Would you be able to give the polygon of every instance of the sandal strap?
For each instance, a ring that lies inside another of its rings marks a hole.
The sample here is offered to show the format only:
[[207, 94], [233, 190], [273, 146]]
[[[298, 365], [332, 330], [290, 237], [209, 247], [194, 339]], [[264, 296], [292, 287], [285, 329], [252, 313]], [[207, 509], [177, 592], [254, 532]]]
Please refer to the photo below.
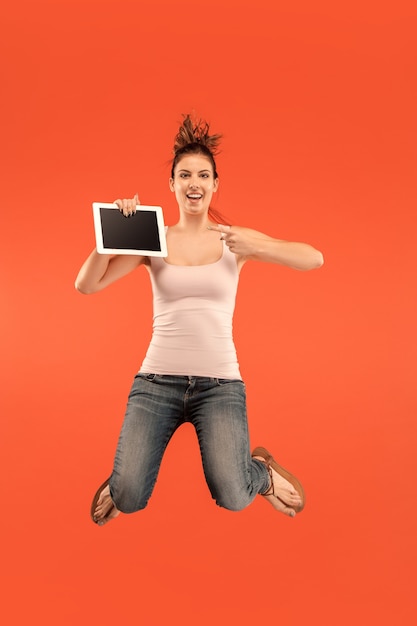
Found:
[[272, 470], [270, 463], [272, 459], [272, 455], [271, 457], [270, 455], [268, 459], [260, 460], [262, 459], [256, 459], [263, 463], [265, 465], [269, 475], [270, 479], [270, 484], [266, 491], [264, 493], [260, 493], [260, 495], [264, 496], [275, 495], [273, 479]]

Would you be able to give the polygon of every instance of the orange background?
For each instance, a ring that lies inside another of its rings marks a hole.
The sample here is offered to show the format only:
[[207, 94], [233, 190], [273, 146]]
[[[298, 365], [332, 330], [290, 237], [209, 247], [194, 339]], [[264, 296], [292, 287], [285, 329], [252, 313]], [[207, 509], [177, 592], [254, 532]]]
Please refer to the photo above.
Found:
[[[303, 2], [216, 0], [200, 4], [189, 0], [17, 0], [0, 10], [2, 74], [1, 258], [2, 328], [1, 456], [2, 464], [2, 616], [5, 624], [176, 624], [191, 625], [271, 623], [337, 625], [410, 624], [415, 622], [416, 358], [416, 10], [413, 2]], [[277, 514], [260, 497], [241, 514], [220, 510], [210, 498], [203, 476], [193, 428], [184, 426], [170, 443], [149, 508], [101, 529], [90, 523], [89, 508], [93, 491], [109, 473], [130, 384], [144, 354], [151, 332], [151, 292], [146, 272], [139, 271], [100, 294], [83, 298], [72, 288], [78, 269], [94, 244], [91, 203], [139, 193], [142, 203], [163, 205], [167, 224], [174, 222], [177, 210], [167, 183], [172, 142], [181, 114], [193, 109], [212, 123], [212, 131], [225, 134], [218, 162], [221, 186], [215, 205], [235, 223], [256, 228], [280, 238], [309, 241], [325, 253], [325, 266], [317, 272], [300, 273], [275, 266], [252, 264], [243, 270], [235, 323], [236, 341], [247, 389], [252, 445], [266, 445], [304, 481], [308, 499], [305, 512], [293, 521]]]

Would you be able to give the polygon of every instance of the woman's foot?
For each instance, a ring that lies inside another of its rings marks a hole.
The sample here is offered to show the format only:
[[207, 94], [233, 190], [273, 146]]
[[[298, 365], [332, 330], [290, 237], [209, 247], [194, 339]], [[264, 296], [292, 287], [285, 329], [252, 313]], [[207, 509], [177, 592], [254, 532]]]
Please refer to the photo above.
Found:
[[270, 502], [275, 509], [289, 516], [293, 517], [304, 508], [305, 497], [304, 496], [304, 491], [298, 479], [283, 468], [275, 461], [270, 453], [264, 448], [259, 447], [253, 451], [252, 457], [264, 463], [268, 470], [270, 477], [270, 485], [266, 492], [261, 495]]
[[101, 526], [118, 516], [120, 512], [115, 506], [110, 496], [109, 479], [108, 479], [101, 486], [96, 493], [91, 508], [91, 516], [93, 521], [97, 524]]
[[296, 513], [294, 509], [287, 505], [277, 497], [274, 495], [268, 495], [260, 494], [278, 511], [282, 513], [291, 517], [295, 517]]

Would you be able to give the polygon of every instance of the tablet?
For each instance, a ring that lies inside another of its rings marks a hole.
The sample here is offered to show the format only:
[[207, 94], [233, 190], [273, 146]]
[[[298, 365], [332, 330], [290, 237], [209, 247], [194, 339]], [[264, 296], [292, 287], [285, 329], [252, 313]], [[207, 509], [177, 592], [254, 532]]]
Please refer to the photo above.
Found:
[[119, 210], [117, 204], [93, 202], [93, 214], [97, 251], [102, 254], [119, 254], [167, 257], [167, 251], [165, 231], [162, 208], [158, 206], [151, 206], [137, 205], [135, 214], [130, 217], [125, 217]]

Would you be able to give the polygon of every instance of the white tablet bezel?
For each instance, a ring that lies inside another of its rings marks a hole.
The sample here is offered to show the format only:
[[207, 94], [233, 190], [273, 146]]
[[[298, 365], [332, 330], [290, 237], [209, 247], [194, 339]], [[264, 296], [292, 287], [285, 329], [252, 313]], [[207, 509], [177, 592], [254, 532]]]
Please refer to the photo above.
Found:
[[[150, 250], [104, 248], [103, 239], [102, 225], [100, 217], [100, 208], [115, 210], [120, 211], [116, 203], [107, 203], [93, 202], [93, 215], [97, 252], [101, 254], [133, 255], [144, 256], [168, 257], [166, 241], [166, 235], [162, 207], [158, 206], [136, 205], [136, 211], [151, 211], [155, 213], [160, 244], [160, 251]], [[129, 219], [127, 216], [125, 219]]]

